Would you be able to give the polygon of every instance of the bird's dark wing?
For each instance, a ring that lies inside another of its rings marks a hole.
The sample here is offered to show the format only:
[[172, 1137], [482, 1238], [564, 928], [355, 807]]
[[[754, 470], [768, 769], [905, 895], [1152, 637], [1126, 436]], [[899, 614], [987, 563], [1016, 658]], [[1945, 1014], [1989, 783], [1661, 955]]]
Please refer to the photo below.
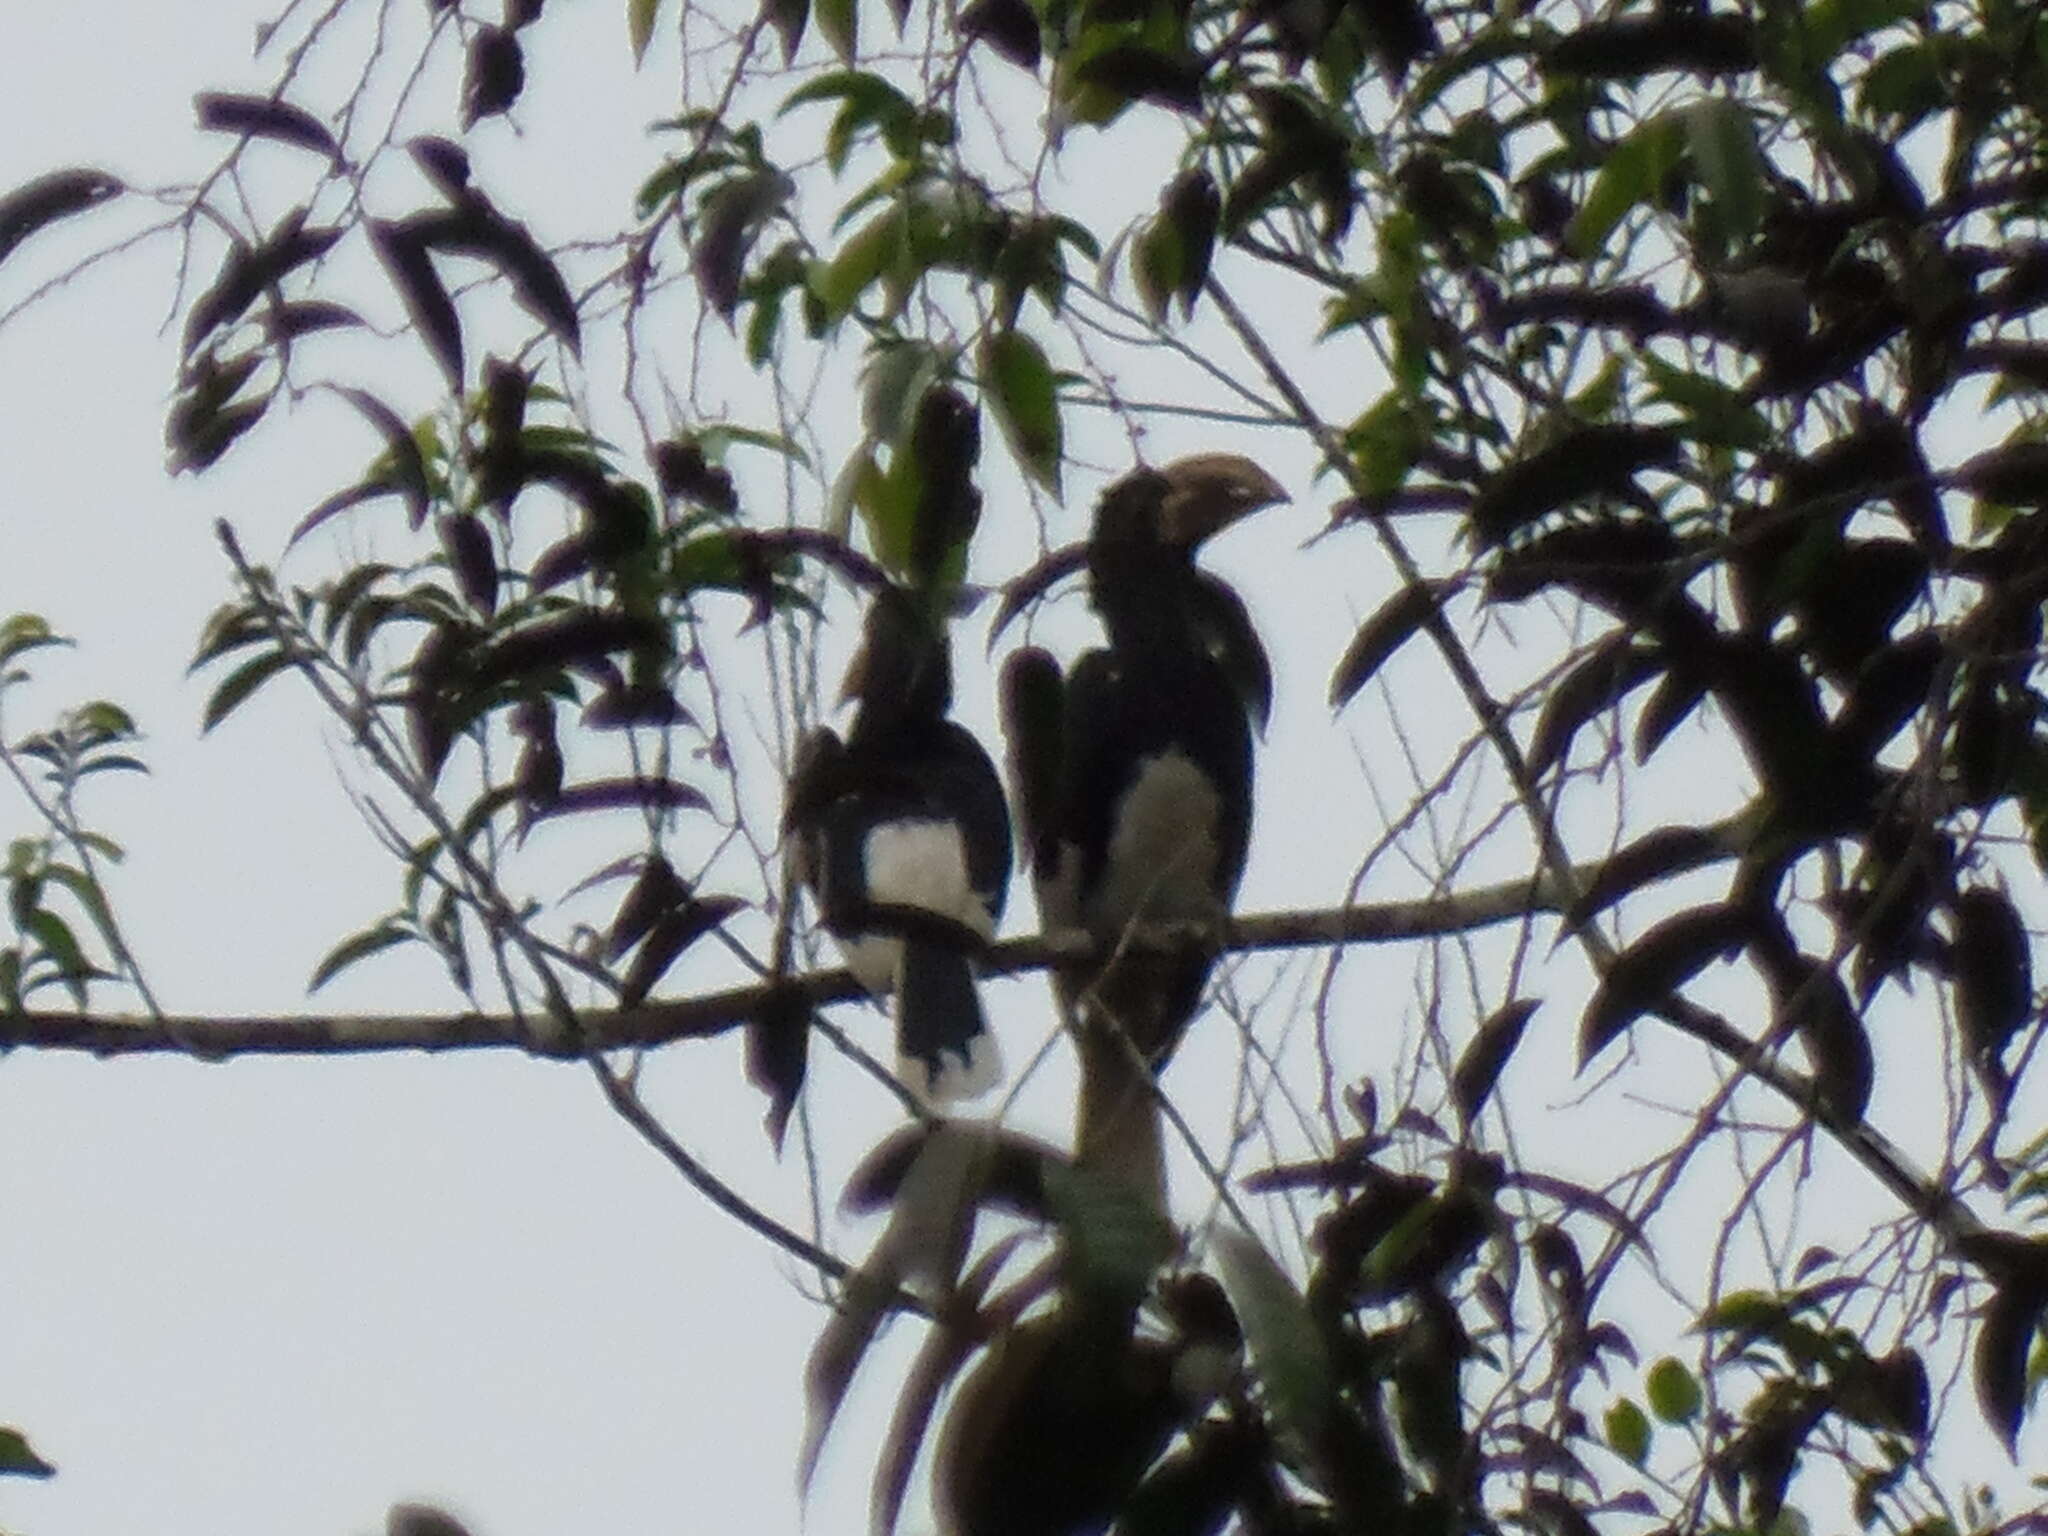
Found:
[[1188, 593], [1192, 624], [1210, 655], [1229, 680], [1258, 735], [1263, 735], [1270, 719], [1274, 688], [1271, 664], [1242, 597], [1227, 583], [1205, 573], [1197, 573]]
[[928, 761], [930, 808], [951, 818], [961, 828], [970, 884], [982, 896], [992, 919], [999, 918], [1005, 906], [1013, 859], [1011, 822], [1001, 779], [987, 752], [973, 735], [955, 722], [947, 721]]
[[1056, 801], [1060, 792], [1064, 750], [1065, 680], [1057, 661], [1043, 648], [1026, 647], [1012, 654], [1003, 668], [1000, 683], [1000, 703], [1018, 834], [1028, 868], [1035, 874], [1049, 869], [1057, 853], [1047, 838], [1058, 814]]
[[1131, 782], [1144, 748], [1142, 722], [1127, 712], [1135, 701], [1115, 656], [1105, 649], [1085, 654], [1068, 674], [1059, 773], [1044, 837], [1059, 858], [1071, 847], [1078, 859], [1078, 895], [1092, 889], [1102, 878], [1119, 802]]

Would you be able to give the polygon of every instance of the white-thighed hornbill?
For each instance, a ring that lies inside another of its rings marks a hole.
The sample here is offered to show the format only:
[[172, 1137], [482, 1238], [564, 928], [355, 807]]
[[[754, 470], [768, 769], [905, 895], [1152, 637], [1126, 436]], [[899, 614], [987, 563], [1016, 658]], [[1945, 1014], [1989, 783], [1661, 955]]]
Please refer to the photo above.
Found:
[[899, 1069], [907, 1085], [927, 1101], [944, 1102], [980, 1095], [1000, 1078], [1000, 1059], [977, 992], [973, 961], [990, 943], [1006, 899], [1012, 855], [1009, 819], [1000, 779], [981, 744], [947, 716], [953, 694], [946, 617], [927, 593], [891, 587], [876, 594], [868, 611], [861, 648], [849, 670], [843, 694], [857, 706], [845, 740], [821, 727], [800, 746], [785, 811], [785, 833], [798, 877], [814, 894], [823, 924], [839, 943], [850, 969], [872, 993], [895, 993]]
[[1089, 592], [1108, 644], [1083, 656], [1066, 676], [1042, 649], [1021, 650], [1005, 667], [1003, 701], [1019, 820], [1045, 926], [1086, 929], [1098, 940], [1098, 958], [1056, 972], [1056, 986], [1075, 1026], [1082, 1068], [1075, 1157], [1083, 1166], [1109, 1172], [1164, 1202], [1163, 1151], [1152, 1077], [1164, 1065], [1196, 1010], [1246, 861], [1251, 813], [1254, 728], [1262, 724], [1271, 689], [1264, 654], [1237, 594], [1193, 563], [1203, 541], [1241, 516], [1286, 498], [1280, 486], [1259, 466], [1235, 454], [1201, 454], [1122, 477], [1099, 500], [1086, 553]]

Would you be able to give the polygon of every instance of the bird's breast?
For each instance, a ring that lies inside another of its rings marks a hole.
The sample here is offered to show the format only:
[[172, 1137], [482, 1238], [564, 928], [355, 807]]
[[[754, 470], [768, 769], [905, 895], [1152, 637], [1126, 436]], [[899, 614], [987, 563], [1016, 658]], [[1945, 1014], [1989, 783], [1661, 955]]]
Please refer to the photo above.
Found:
[[1215, 922], [1223, 913], [1223, 895], [1218, 889], [1219, 829], [1222, 807], [1218, 788], [1193, 760], [1177, 748], [1142, 760], [1117, 806], [1099, 879], [1080, 899], [1084, 921], [1097, 932], [1113, 932], [1135, 922]]
[[864, 863], [868, 899], [875, 904], [926, 912], [958, 922], [987, 939], [993, 938], [993, 920], [987, 896], [975, 890], [969, 873], [966, 843], [958, 823], [948, 819], [907, 818], [883, 822], [870, 829], [865, 838]]

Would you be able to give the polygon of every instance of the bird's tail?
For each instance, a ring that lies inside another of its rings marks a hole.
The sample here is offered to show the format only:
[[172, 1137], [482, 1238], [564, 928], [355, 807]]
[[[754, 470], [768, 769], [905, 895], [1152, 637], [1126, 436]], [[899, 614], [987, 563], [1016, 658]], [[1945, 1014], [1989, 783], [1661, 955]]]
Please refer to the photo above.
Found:
[[1153, 1075], [1121, 1031], [1091, 1018], [1077, 1032], [1081, 1084], [1077, 1106], [1075, 1158], [1078, 1166], [1128, 1185], [1163, 1216], [1167, 1208], [1162, 1115]]
[[980, 1096], [995, 1085], [1001, 1076], [1000, 1057], [979, 996], [971, 956], [961, 947], [906, 938], [897, 983], [897, 1039], [900, 1075], [931, 1102], [942, 1104]]
[[1068, 988], [1069, 1006], [1078, 1009], [1077, 1041], [1080, 1069], [1075, 1152], [1080, 1165], [1110, 1175], [1146, 1195], [1163, 1216], [1167, 1209], [1163, 1116], [1155, 1081], [1197, 1011], [1212, 955], [1205, 949], [1159, 953], [1132, 951], [1089, 979], [1086, 991], [1076, 998]]

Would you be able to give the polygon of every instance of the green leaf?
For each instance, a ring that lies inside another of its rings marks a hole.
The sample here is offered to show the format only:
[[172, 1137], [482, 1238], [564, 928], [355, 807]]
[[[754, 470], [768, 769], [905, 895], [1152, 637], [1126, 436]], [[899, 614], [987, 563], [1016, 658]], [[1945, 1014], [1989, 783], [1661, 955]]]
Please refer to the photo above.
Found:
[[1684, 143], [1685, 123], [1667, 112], [1641, 124], [1610, 151], [1586, 199], [1572, 220], [1565, 237], [1572, 252], [1583, 257], [1593, 256], [1632, 209], [1655, 198], [1678, 161]]
[[1323, 1338], [1299, 1290], [1260, 1244], [1246, 1233], [1225, 1227], [1216, 1233], [1215, 1248], [1223, 1283], [1244, 1330], [1258, 1377], [1266, 1387], [1276, 1420], [1310, 1447], [1319, 1443], [1335, 1396], [1334, 1376]]
[[1728, 97], [1715, 97], [1694, 102], [1683, 110], [1685, 131], [1695, 173], [1707, 189], [1721, 216], [1723, 233], [1737, 242], [1745, 241], [1760, 225], [1764, 208], [1764, 164], [1757, 145], [1754, 121], [1747, 107]]
[[946, 364], [939, 350], [927, 342], [910, 340], [879, 343], [872, 351], [862, 373], [862, 426], [870, 442], [899, 446], [905, 442], [914, 421], [917, 408]]
[[835, 478], [826, 502], [824, 532], [844, 541], [850, 533], [853, 515], [858, 509], [867, 519], [871, 502], [878, 494], [883, 475], [870, 447], [863, 446], [852, 455]]
[[75, 983], [96, 974], [70, 925], [55, 913], [44, 907], [22, 914], [21, 926], [25, 934], [34, 938], [41, 950], [42, 956], [50, 961], [65, 980], [74, 983], [74, 995], [78, 994]]
[[1633, 1465], [1641, 1466], [1647, 1456], [1651, 1435], [1651, 1424], [1642, 1409], [1631, 1399], [1621, 1398], [1611, 1405], [1605, 1415], [1605, 1432], [1610, 1448]]
[[1934, 113], [1950, 105], [1949, 90], [1943, 80], [1934, 46], [1924, 42], [1894, 49], [1873, 62], [1858, 84], [1858, 107], [1890, 134], [1902, 135]]
[[295, 658], [289, 650], [281, 648], [255, 657], [245, 662], [219, 684], [207, 702], [202, 719], [202, 732], [210, 731], [266, 683], [292, 666]]
[[56, 633], [40, 615], [19, 612], [0, 624], [0, 666], [4, 666], [17, 656], [31, 650], [51, 646], [66, 646], [74, 642]]
[[723, 463], [725, 451], [731, 444], [742, 444], [765, 449], [787, 459], [807, 470], [810, 466], [808, 455], [801, 447], [782, 434], [734, 424], [715, 424], [696, 429], [691, 438], [701, 449], [710, 463]]
[[982, 348], [981, 365], [987, 397], [1015, 457], [1030, 476], [1058, 497], [1063, 446], [1055, 376], [1043, 351], [1028, 335], [1009, 329], [991, 336]]
[[820, 33], [843, 61], [850, 65], [857, 58], [857, 0], [815, 0], [813, 11]]
[[45, 877], [71, 891], [92, 920], [97, 931], [110, 948], [114, 945], [116, 936], [113, 918], [99, 885], [83, 871], [67, 865], [51, 864], [44, 872]]
[[884, 274], [901, 250], [905, 225], [899, 211], [892, 209], [874, 218], [846, 241], [831, 261], [813, 266], [808, 287], [821, 306], [828, 324], [836, 323], [851, 313], [865, 290]]
[[650, 42], [661, 0], [628, 0], [627, 13], [627, 26], [632, 54], [636, 67], [641, 64]]
[[920, 114], [916, 104], [883, 77], [864, 71], [844, 70], [831, 72], [800, 87], [784, 100], [779, 116], [810, 103], [836, 100], [843, 104], [826, 134], [827, 165], [836, 175], [842, 171], [856, 135], [862, 128], [875, 127], [884, 135], [893, 154], [904, 158], [915, 148]]
[[1646, 350], [1635, 354], [1651, 381], [1653, 398], [1676, 407], [1686, 418], [1693, 429], [1686, 434], [1695, 441], [1733, 448], [1760, 449], [1771, 439], [1771, 428], [1740, 391], [1707, 376], [1685, 370]]
[[411, 929], [394, 916], [381, 919], [378, 923], [345, 938], [325, 955], [316, 967], [308, 984], [308, 993], [316, 992], [342, 971], [359, 961], [417, 937]]
[[1178, 1238], [1174, 1229], [1144, 1192], [1122, 1178], [1054, 1161], [1047, 1163], [1043, 1173], [1045, 1197], [1060, 1231], [1064, 1254], [1063, 1277], [1086, 1293], [1121, 1297], [1143, 1293], [1161, 1266], [1173, 1256]]
[[1181, 286], [1184, 261], [1180, 236], [1170, 221], [1159, 219], [1146, 224], [1138, 233], [1131, 246], [1131, 275], [1142, 306], [1154, 325], [1164, 325], [1169, 304]]
[[1660, 1420], [1673, 1425], [1682, 1425], [1691, 1422], [1701, 1410], [1703, 1399], [1701, 1386], [1691, 1371], [1677, 1359], [1667, 1356], [1655, 1362], [1646, 1379], [1645, 1388], [1650, 1408]]
[[0, 1474], [41, 1479], [53, 1476], [57, 1468], [34, 1452], [22, 1432], [11, 1427], [0, 1426]]

